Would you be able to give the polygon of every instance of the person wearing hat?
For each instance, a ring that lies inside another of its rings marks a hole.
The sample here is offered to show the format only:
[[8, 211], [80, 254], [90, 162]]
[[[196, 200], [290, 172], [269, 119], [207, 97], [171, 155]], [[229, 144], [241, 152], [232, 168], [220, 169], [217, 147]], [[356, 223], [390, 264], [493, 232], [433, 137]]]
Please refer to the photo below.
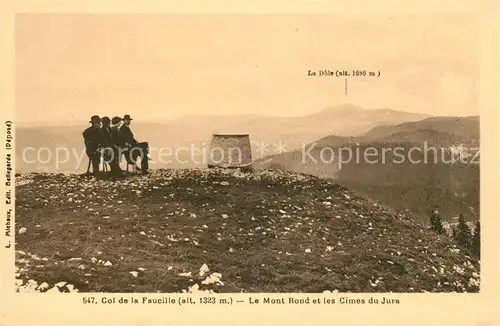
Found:
[[112, 118], [111, 123], [113, 127], [118, 128], [121, 126], [122, 122], [122, 118], [121, 118], [117, 116], [116, 116]]
[[123, 123], [120, 128], [121, 133], [122, 131], [123, 138], [125, 143], [131, 146], [135, 145], [139, 142], [134, 138], [134, 136], [130, 128], [131, 121], [134, 120], [128, 115], [129, 114], [125, 115], [124, 114]]
[[139, 142], [135, 139], [133, 134], [130, 128], [131, 121], [133, 120], [130, 115], [126, 114], [123, 119], [123, 124], [120, 128], [121, 134], [126, 147], [128, 148], [128, 152], [124, 155], [126, 155], [127, 162], [134, 164], [138, 156], [142, 157], [141, 158], [141, 170], [144, 175], [148, 172], [149, 159], [147, 155], [149, 150], [149, 146], [147, 142]]
[[113, 144], [117, 146], [119, 148], [123, 148], [125, 145], [123, 136], [121, 134], [120, 128], [122, 124], [123, 123], [121, 118], [117, 116], [116, 116], [112, 118], [111, 123], [111, 128], [110, 128], [113, 139]]
[[111, 170], [112, 175], [119, 175], [123, 172], [119, 166], [119, 153], [117, 141], [115, 141], [117, 131], [113, 131], [111, 125], [111, 121], [109, 117], [102, 117], [101, 140], [101, 146], [104, 162], [110, 164]]
[[111, 121], [109, 117], [106, 116], [101, 119], [102, 124], [101, 131], [101, 135], [102, 139], [101, 141], [101, 145], [106, 147], [111, 146], [112, 146], [113, 142], [111, 131]]
[[82, 135], [83, 135], [86, 151], [86, 153], [92, 166], [92, 173], [97, 176], [99, 169], [100, 155], [98, 151], [101, 139], [101, 133], [100, 129], [101, 125], [101, 118], [97, 115], [93, 115], [89, 121], [92, 125], [83, 131]]

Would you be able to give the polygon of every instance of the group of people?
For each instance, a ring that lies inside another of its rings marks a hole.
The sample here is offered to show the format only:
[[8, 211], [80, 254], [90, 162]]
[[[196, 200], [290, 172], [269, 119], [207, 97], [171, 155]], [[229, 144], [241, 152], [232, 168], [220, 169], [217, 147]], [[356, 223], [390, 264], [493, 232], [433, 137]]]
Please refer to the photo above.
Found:
[[127, 164], [136, 166], [138, 158], [141, 158], [140, 170], [144, 174], [148, 173], [149, 160], [148, 156], [149, 146], [147, 142], [140, 142], [135, 139], [130, 127], [132, 119], [129, 115], [125, 115], [123, 118], [116, 116], [111, 119], [106, 116], [101, 118], [97, 115], [93, 115], [90, 120], [91, 126], [84, 131], [83, 134], [87, 156], [89, 157], [89, 169], [92, 165], [92, 174], [97, 175], [99, 171], [100, 162], [102, 157], [105, 164], [109, 164], [112, 175], [118, 176], [124, 174], [120, 167], [121, 156], [124, 155]]

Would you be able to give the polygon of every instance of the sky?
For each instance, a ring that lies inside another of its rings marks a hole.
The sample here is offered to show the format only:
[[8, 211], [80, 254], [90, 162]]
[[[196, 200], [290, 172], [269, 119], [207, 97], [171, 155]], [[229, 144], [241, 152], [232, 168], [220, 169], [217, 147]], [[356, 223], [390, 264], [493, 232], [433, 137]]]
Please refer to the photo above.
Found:
[[[16, 17], [16, 118], [18, 123], [38, 124], [61, 122], [86, 123], [92, 114], [111, 116], [129, 114], [137, 120], [165, 120], [192, 114], [259, 114], [283, 116], [299, 116], [314, 113], [327, 107], [348, 103], [367, 108], [384, 108], [437, 115], [465, 116], [478, 114], [479, 78], [478, 23], [473, 16], [423, 14], [391, 16], [285, 15], [134, 14], [23, 14]], [[307, 76], [307, 71], [319, 69], [380, 71], [380, 77], [349, 77], [347, 96], [344, 87], [344, 78]]]

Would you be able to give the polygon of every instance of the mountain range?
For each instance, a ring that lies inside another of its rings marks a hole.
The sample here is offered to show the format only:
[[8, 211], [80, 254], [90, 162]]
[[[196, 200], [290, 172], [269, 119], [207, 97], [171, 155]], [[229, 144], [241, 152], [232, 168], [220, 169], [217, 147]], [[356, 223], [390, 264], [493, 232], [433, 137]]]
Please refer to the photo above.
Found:
[[[403, 122], [420, 120], [427, 117], [427, 115], [384, 109], [367, 110], [356, 106], [345, 104], [328, 108], [315, 113], [299, 117], [279, 117], [255, 115], [235, 115], [231, 116], [205, 115], [192, 115], [174, 119], [169, 121], [143, 122], [137, 117], [131, 126], [137, 140], [149, 142], [152, 155], [151, 168], [188, 168], [204, 166], [203, 151], [208, 152], [212, 134], [217, 132], [230, 133], [250, 133], [254, 159], [282, 151], [289, 151], [301, 148], [302, 144], [311, 142], [328, 135], [351, 136], [361, 135], [377, 126], [398, 124]], [[28, 127], [16, 126], [16, 171], [21, 172], [52, 172], [75, 173], [85, 172], [87, 165], [87, 159], [84, 153], [82, 133], [88, 125], [77, 125]], [[60, 154], [56, 160], [56, 152]]]
[[445, 220], [450, 220], [462, 213], [470, 220], [479, 218], [479, 191], [480, 187], [479, 150], [479, 116], [470, 117], [431, 117], [416, 121], [393, 125], [380, 125], [359, 136], [350, 137], [328, 136], [311, 143], [299, 150], [273, 155], [257, 160], [254, 165], [257, 168], [274, 169], [306, 173], [329, 179], [334, 179], [339, 184], [375, 200], [379, 201], [401, 211], [410, 211], [422, 219], [426, 219], [430, 211], [438, 209]]

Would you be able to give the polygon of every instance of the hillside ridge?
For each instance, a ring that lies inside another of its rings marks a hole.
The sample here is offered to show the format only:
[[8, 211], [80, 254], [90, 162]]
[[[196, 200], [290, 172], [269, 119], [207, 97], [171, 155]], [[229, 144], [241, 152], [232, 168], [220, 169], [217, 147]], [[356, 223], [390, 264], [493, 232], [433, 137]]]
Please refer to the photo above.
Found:
[[[179, 292], [197, 289], [218, 292], [317, 292], [330, 291], [353, 292], [479, 292], [479, 263], [456, 247], [450, 239], [433, 233], [408, 215], [396, 213], [390, 209], [368, 200], [332, 182], [304, 174], [262, 170], [248, 172], [220, 169], [200, 170], [156, 170], [148, 177], [134, 176], [119, 180], [95, 180], [78, 175], [32, 174], [18, 175], [16, 194], [16, 232], [25, 227], [25, 231], [17, 237], [19, 289], [25, 289], [29, 282], [53, 284], [67, 282], [80, 291], [129, 292]], [[218, 273], [220, 281], [209, 285], [197, 276], [200, 266], [205, 266]], [[42, 259], [43, 268], [25, 266], [31, 255]]]
[[[423, 220], [428, 220], [428, 214], [435, 206], [439, 206], [443, 219], [447, 220], [461, 213], [465, 214], [467, 220], [474, 221], [479, 218], [480, 159], [479, 146], [479, 118], [473, 116], [464, 118], [448, 117], [433, 117], [417, 121], [388, 126], [381, 125], [373, 128], [362, 136], [354, 137], [346, 137], [332, 135], [320, 138], [309, 144], [304, 149], [271, 155], [256, 160], [254, 164], [255, 168], [274, 169], [307, 173], [328, 179], [334, 179], [338, 183], [391, 207], [401, 210], [409, 209]], [[375, 165], [364, 159], [363, 153], [373, 153], [374, 149], [377, 155]], [[403, 149], [404, 160], [400, 161], [392, 150]], [[322, 153], [335, 153], [332, 160], [329, 155], [322, 159]], [[351, 150], [350, 154], [346, 153], [345, 149]]]

